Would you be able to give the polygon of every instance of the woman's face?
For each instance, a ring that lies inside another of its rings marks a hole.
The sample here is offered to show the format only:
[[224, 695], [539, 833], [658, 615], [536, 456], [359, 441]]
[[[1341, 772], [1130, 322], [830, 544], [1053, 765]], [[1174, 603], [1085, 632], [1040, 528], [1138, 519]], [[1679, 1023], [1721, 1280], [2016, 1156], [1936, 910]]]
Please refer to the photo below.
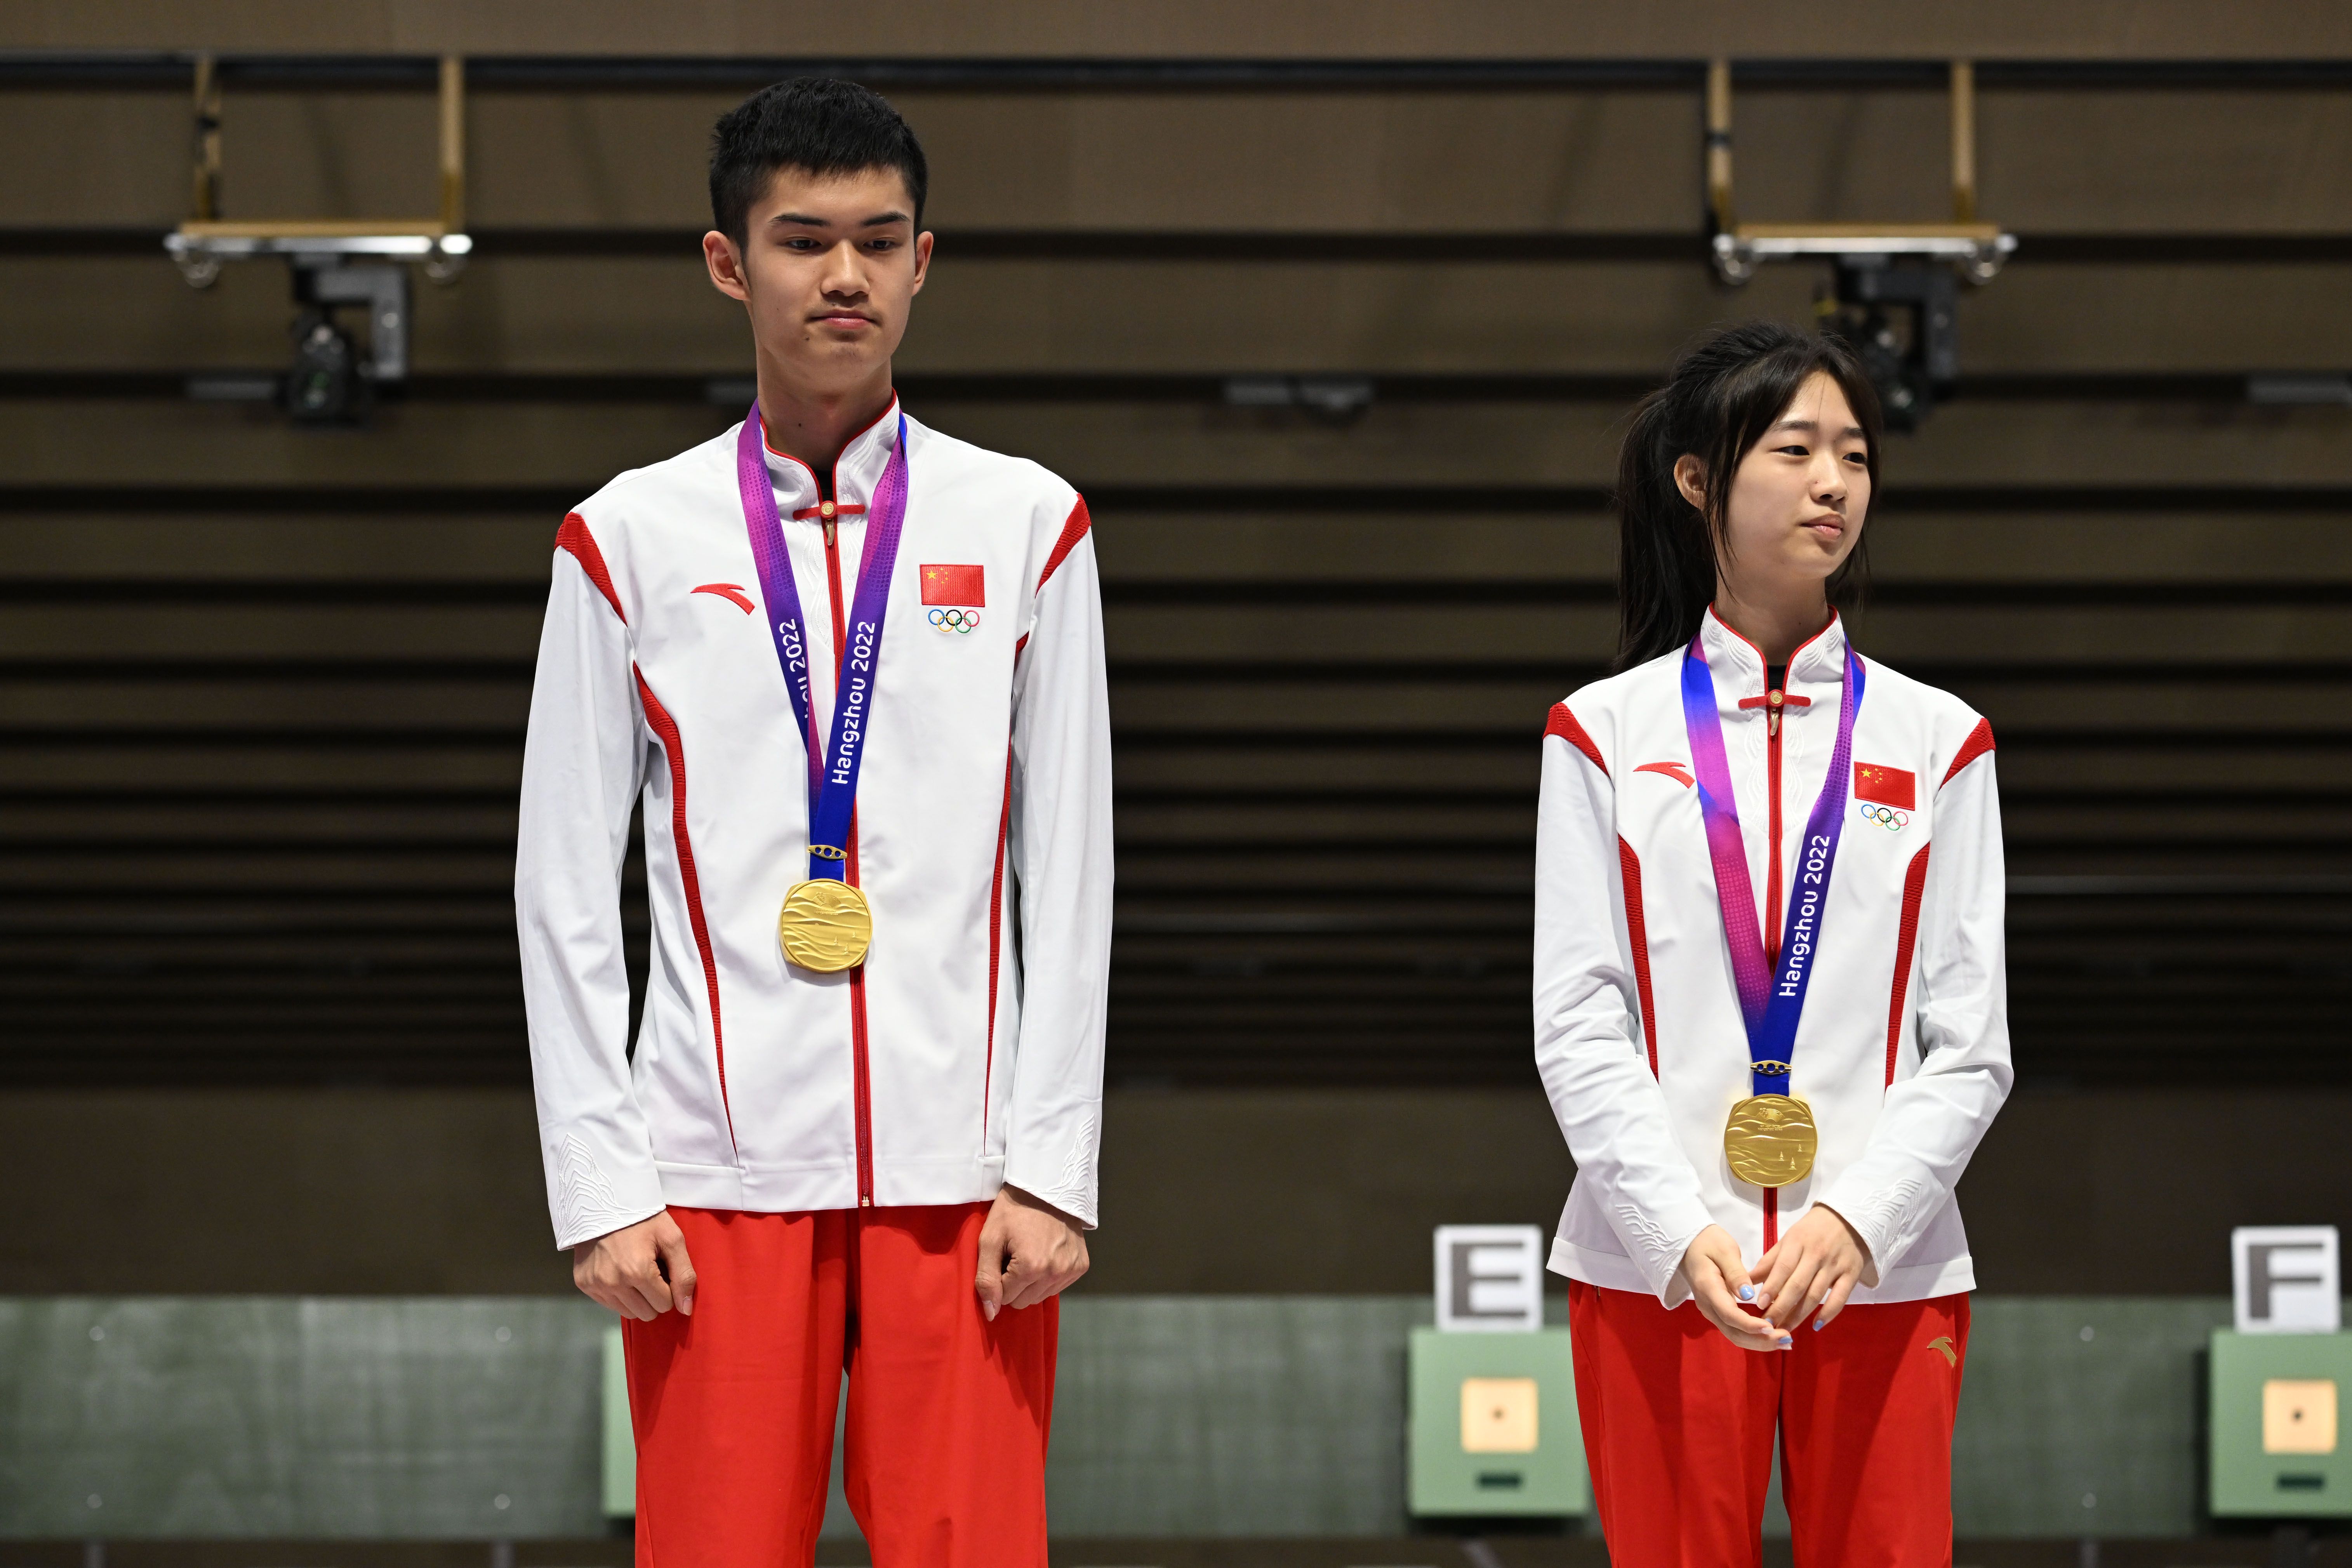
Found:
[[[1806, 381], [1779, 419], [1743, 458], [1732, 479], [1727, 515], [1727, 548], [1718, 561], [1718, 574], [1726, 583], [1790, 586], [1799, 580], [1823, 582], [1843, 564], [1859, 541], [1872, 489], [1864, 433], [1836, 380], [1818, 371]], [[1704, 471], [1696, 458], [1685, 455], [1675, 465], [1676, 484], [1694, 506], [1705, 507]]]

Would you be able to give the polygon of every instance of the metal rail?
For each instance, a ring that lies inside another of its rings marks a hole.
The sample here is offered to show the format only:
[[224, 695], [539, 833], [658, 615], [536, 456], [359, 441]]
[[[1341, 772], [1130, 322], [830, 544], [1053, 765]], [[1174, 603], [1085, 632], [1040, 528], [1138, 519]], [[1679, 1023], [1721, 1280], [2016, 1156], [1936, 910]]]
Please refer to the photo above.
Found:
[[[1253, 372], [909, 372], [898, 375], [896, 385], [911, 402], [1205, 404], [1348, 417], [1379, 405], [1626, 403], [1655, 388], [1658, 377], [1638, 372], [1322, 372], [1286, 375]], [[2352, 407], [2352, 374], [2213, 370], [2183, 372], [2017, 372], [1963, 375], [1946, 396], [1954, 401], [2145, 403]], [[750, 377], [740, 372], [444, 372], [412, 374], [391, 397], [402, 402], [446, 404], [704, 404], [738, 413], [752, 395]], [[278, 395], [280, 370], [224, 367], [197, 370], [0, 369], [0, 400], [174, 400], [263, 403]]]
[[[1415, 247], [1443, 242], [1447, 264], [1655, 263], [1685, 266], [1707, 262], [1710, 240], [1703, 231], [1432, 231], [995, 228], [940, 231], [941, 256], [958, 260], [1048, 260], [1122, 262], [1423, 264]], [[2127, 233], [2025, 233], [2010, 265], [2339, 265], [2352, 261], [2352, 233], [2147, 231]], [[518, 258], [589, 260], [663, 257], [699, 266], [700, 229], [582, 226], [471, 228], [474, 261]], [[154, 257], [173, 230], [156, 226], [0, 226], [0, 257]]]
[[[740, 89], [795, 75], [839, 76], [896, 89], [985, 92], [1654, 89], [1697, 91], [1705, 86], [1709, 63], [1699, 58], [1343, 59], [1038, 58], [482, 56], [467, 60], [467, 89], [474, 91], [610, 90], [685, 91]], [[2352, 85], [2352, 59], [2133, 60], [2014, 59], [1976, 61], [1976, 84], [1982, 89], [2051, 90], [2201, 89], [2340, 89]], [[411, 54], [226, 53], [213, 57], [222, 80], [246, 89], [420, 89], [438, 82], [439, 57]], [[194, 51], [0, 51], [0, 87], [186, 92], [200, 58]], [[1734, 60], [1731, 79], [1742, 89], [1948, 89], [1951, 66], [1944, 59], [1761, 59]]]

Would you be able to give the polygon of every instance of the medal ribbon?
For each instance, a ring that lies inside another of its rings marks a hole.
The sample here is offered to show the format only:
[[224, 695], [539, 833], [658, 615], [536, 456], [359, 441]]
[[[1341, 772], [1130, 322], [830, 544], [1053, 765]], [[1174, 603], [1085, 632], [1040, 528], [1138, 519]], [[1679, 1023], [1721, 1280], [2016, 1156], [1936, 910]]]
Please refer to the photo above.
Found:
[[1683, 706], [1705, 829], [1751, 1059], [1751, 1089], [1754, 1094], [1787, 1094], [1795, 1037], [1821, 938], [1826, 895], [1843, 829], [1850, 782], [1853, 727], [1864, 692], [1864, 668], [1848, 642], [1837, 731], [1824, 787], [1808, 817], [1775, 973], [1768, 969], [1726, 752], [1717, 696], [1699, 637], [1686, 650], [1680, 675]]
[[889, 587], [902, 533], [908, 488], [906, 422], [899, 415], [897, 443], [875, 492], [836, 690], [831, 745], [820, 749], [814, 716], [809, 662], [812, 629], [802, 608], [767, 463], [760, 414], [755, 402], [739, 434], [737, 468], [743, 513], [761, 589], [769, 628], [808, 756], [809, 879], [845, 879], [846, 850], [884, 629]]

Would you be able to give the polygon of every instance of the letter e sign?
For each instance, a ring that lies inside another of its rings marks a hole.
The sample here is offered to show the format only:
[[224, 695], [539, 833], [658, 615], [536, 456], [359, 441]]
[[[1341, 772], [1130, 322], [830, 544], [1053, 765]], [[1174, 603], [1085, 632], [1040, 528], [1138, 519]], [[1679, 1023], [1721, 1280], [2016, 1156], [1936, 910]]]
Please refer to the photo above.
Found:
[[1532, 1226], [1441, 1226], [1435, 1229], [1436, 1327], [1444, 1331], [1535, 1331], [1543, 1326], [1543, 1254], [1541, 1228]]

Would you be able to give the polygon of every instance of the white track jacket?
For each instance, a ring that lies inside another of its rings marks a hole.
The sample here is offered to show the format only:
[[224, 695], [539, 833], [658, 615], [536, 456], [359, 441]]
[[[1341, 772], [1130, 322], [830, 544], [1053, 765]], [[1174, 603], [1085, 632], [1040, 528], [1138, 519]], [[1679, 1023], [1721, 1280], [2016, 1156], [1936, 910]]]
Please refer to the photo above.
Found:
[[[764, 619], [735, 475], [736, 431], [610, 482], [562, 527], [531, 703], [520, 805], [516, 898], [535, 1090], [557, 1245], [566, 1247], [677, 1205], [776, 1212], [985, 1201], [1009, 1183], [1093, 1225], [1113, 873], [1108, 720], [1097, 563], [1083, 500], [1045, 469], [942, 436], [908, 418], [909, 494], [887, 609], [846, 872], [875, 914], [869, 959], [854, 972], [820, 975], [787, 964], [776, 927], [786, 891], [807, 875], [807, 754]], [[822, 657], [823, 627], [833, 627], [836, 658], [867, 534], [863, 513], [898, 436], [896, 406], [847, 446], [835, 468], [836, 527], [825, 527], [814, 476], [795, 459], [768, 455], [797, 588], [817, 636], [811, 699], [829, 744], [836, 662]], [[649, 986], [633, 1057], [619, 887], [632, 805], [643, 800], [652, 949]]]
[[[1821, 1138], [1813, 1173], [1772, 1194], [1735, 1179], [1722, 1153], [1727, 1115], [1751, 1089], [1747, 1044], [1684, 725], [1678, 651], [1583, 689], [1553, 710], [1545, 740], [1538, 828], [1534, 993], [1537, 1063], [1578, 1169], [1551, 1256], [1553, 1269], [1596, 1286], [1650, 1292], [1671, 1309], [1689, 1296], [1680, 1260], [1705, 1226], [1722, 1224], [1751, 1262], [1813, 1203], [1828, 1205], [1858, 1231], [1879, 1271], [1878, 1286], [1855, 1289], [1854, 1301], [1915, 1300], [1973, 1289], [1972, 1263], [1952, 1191], [2011, 1084], [2003, 953], [2004, 872], [1990, 725], [1956, 699], [1868, 660], [1852, 758], [1865, 788], [1851, 790], [1786, 1091], [1810, 1102]], [[1806, 819], [1822, 788], [1837, 730], [1846, 644], [1840, 619], [1795, 653], [1778, 744], [1769, 736], [1762, 655], [1709, 612], [1700, 631], [1714, 681], [1759, 921], [1777, 949], [1781, 893], [1792, 884]]]

